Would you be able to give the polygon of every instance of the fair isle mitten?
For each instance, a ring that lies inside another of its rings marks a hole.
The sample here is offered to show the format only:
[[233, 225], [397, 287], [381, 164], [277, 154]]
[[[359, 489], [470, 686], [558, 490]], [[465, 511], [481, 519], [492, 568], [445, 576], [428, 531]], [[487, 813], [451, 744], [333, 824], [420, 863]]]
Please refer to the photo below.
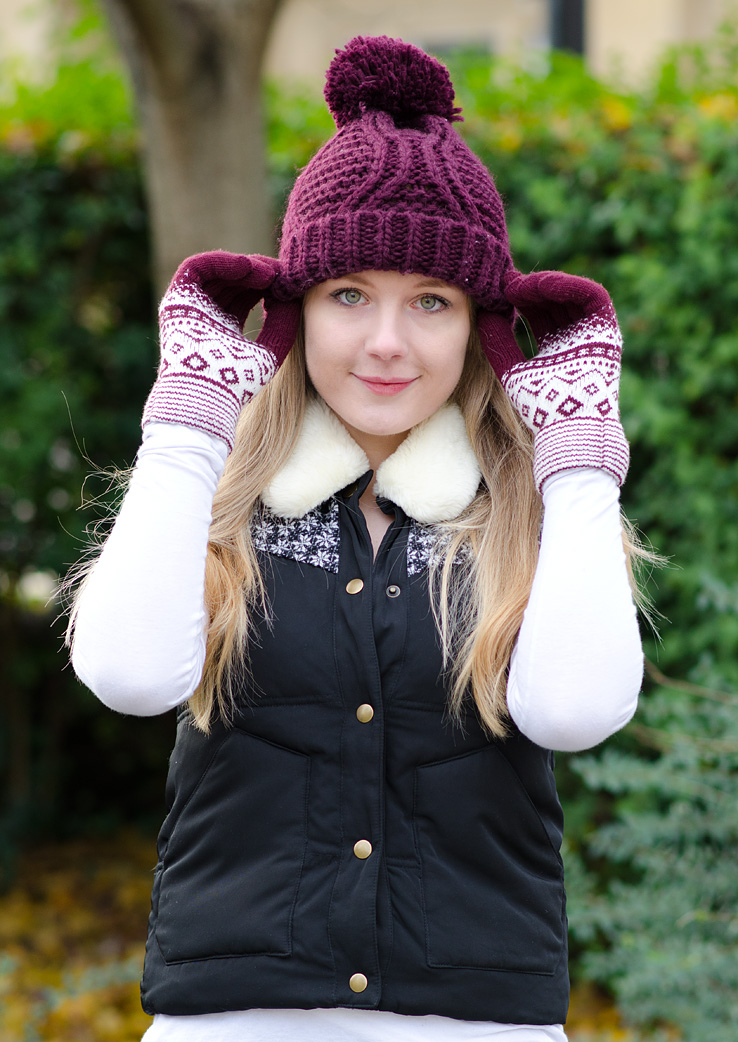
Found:
[[[232, 451], [237, 420], [243, 406], [270, 380], [284, 360], [297, 334], [301, 310], [299, 301], [279, 302], [269, 292], [281, 269], [278, 261], [272, 258], [215, 251], [192, 256], [180, 265], [161, 303], [159, 313], [161, 359], [157, 377], [144, 409], [142, 425], [156, 421], [180, 423], [222, 438]], [[262, 299], [266, 316], [259, 337], [253, 342], [244, 336], [241, 329], [250, 311]]]
[[629, 448], [619, 417], [618, 395], [622, 347], [622, 338], [610, 297], [602, 286], [588, 279], [557, 272], [542, 272], [525, 275], [515, 272], [504, 286], [507, 300], [523, 314], [538, 344], [538, 355], [526, 361], [516, 343], [509, 322], [501, 315], [482, 311], [477, 318], [484, 351], [525, 424], [534, 432], [534, 478], [539, 492], [547, 478], [563, 470], [586, 466], [609, 471], [621, 486], [628, 470]]

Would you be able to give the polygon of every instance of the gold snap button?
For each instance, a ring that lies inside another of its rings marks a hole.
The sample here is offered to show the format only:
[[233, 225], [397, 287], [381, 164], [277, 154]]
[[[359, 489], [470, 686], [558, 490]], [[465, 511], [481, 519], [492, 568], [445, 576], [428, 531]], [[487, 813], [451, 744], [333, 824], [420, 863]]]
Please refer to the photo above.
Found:
[[364, 583], [362, 579], [356, 578], [349, 581], [346, 586], [346, 591], [351, 595], [357, 594], [362, 591], [364, 587]]
[[360, 993], [366, 990], [368, 983], [367, 977], [361, 973], [354, 973], [349, 980], [349, 986], [352, 991], [356, 993]]
[[355, 855], [358, 859], [365, 860], [371, 855], [373, 850], [372, 845], [368, 840], [361, 839], [354, 844], [353, 851]]
[[356, 711], [356, 716], [359, 722], [364, 723], [368, 723], [373, 719], [374, 713], [373, 707], [368, 704], [361, 704]]
[[389, 585], [386, 589], [386, 595], [391, 598], [396, 598], [400, 596], [401, 590], [399, 586], [392, 584], [394, 585]]

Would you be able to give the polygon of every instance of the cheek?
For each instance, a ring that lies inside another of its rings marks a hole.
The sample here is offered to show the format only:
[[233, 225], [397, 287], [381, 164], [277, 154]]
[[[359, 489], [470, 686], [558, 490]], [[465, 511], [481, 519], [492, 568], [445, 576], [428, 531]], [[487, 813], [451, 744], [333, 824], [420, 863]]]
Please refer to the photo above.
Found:
[[444, 369], [443, 384], [443, 394], [445, 399], [449, 398], [454, 392], [461, 378], [464, 367], [464, 357], [460, 356], [448, 361]]
[[346, 370], [347, 362], [341, 349], [336, 343], [334, 338], [321, 333], [321, 329], [309, 328], [306, 324], [305, 335], [305, 362], [308, 375], [315, 389], [324, 397], [330, 393], [331, 387], [337, 385]]
[[313, 383], [320, 375], [325, 365], [323, 345], [327, 342], [325, 331], [321, 327], [320, 318], [314, 314], [314, 309], [306, 306], [304, 313], [304, 326], [305, 360], [307, 371]]
[[310, 341], [306, 339], [305, 352], [305, 361], [307, 373], [310, 380], [313, 385], [320, 393], [324, 382], [325, 374], [320, 352], [310, 347]]
[[460, 327], [456, 329], [453, 336], [448, 338], [444, 344], [437, 361], [438, 371], [444, 375], [450, 387], [449, 394], [453, 391], [458, 383], [464, 368], [469, 343], [471, 324], [467, 322]]
[[447, 359], [447, 365], [456, 375], [457, 382], [463, 370], [468, 349], [469, 339], [468, 334], [463, 340], [457, 344]]

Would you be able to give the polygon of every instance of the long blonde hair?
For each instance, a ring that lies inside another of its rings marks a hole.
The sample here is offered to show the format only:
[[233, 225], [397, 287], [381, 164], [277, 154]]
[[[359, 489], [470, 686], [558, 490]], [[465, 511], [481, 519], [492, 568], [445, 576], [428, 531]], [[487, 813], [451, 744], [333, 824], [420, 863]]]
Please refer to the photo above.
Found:
[[[451, 687], [450, 708], [458, 713], [470, 689], [486, 728], [495, 736], [505, 734], [507, 713], [505, 695], [507, 666], [529, 594], [537, 561], [542, 506], [532, 478], [532, 439], [483, 355], [477, 335], [473, 329], [460, 382], [453, 396], [465, 419], [468, 434], [484, 478], [472, 503], [454, 522], [435, 526], [442, 551], [433, 561], [429, 575], [432, 601]], [[206, 660], [201, 684], [189, 702], [195, 725], [208, 731], [214, 710], [227, 720], [233, 709], [231, 680], [236, 666], [248, 666], [248, 643], [252, 618], [268, 613], [266, 591], [251, 537], [251, 520], [260, 503], [260, 495], [288, 457], [299, 433], [308, 395], [314, 393], [306, 377], [304, 339], [300, 337], [278, 374], [242, 412], [233, 449], [215, 496], [206, 572], [206, 604], [210, 618]]]

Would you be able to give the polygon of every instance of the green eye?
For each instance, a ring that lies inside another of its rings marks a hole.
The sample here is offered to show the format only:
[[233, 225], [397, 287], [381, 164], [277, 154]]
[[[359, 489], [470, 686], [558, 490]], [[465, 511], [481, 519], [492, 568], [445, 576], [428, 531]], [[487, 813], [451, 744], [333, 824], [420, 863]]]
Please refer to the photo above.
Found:
[[437, 310], [441, 303], [439, 298], [434, 295], [427, 294], [423, 296], [418, 300], [421, 308], [428, 311]]
[[339, 297], [344, 303], [352, 305], [354, 304], [358, 304], [362, 298], [361, 292], [356, 289], [347, 289], [340, 292]]

